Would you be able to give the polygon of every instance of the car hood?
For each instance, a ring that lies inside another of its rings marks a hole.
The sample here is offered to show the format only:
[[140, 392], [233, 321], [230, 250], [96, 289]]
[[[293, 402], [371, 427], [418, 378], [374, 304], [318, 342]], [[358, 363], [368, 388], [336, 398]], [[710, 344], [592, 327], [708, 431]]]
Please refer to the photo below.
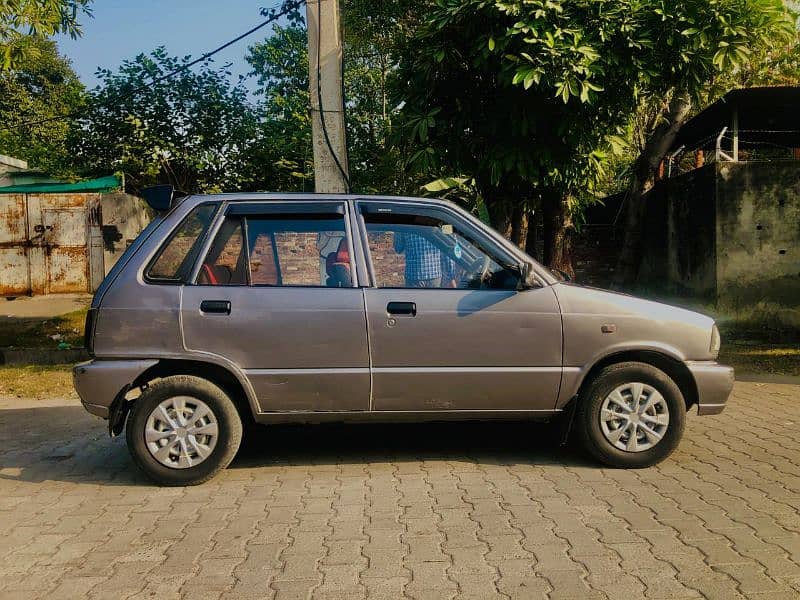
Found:
[[673, 321], [681, 321], [704, 328], [709, 328], [714, 324], [714, 320], [710, 317], [694, 311], [659, 302], [644, 299], [625, 293], [616, 292], [572, 283], [560, 282], [554, 288], [561, 304], [562, 311], [569, 312], [640, 315], [648, 318]]
[[[710, 354], [711, 331], [715, 320], [700, 313], [677, 307], [624, 294], [566, 283], [558, 283], [553, 286], [561, 308], [564, 327], [564, 342], [565, 358], [571, 356], [574, 361], [591, 360], [588, 354], [631, 349], [647, 349], [660, 351], [682, 360], [709, 360]], [[607, 325], [614, 325], [614, 333], [607, 333], [602, 330]]]

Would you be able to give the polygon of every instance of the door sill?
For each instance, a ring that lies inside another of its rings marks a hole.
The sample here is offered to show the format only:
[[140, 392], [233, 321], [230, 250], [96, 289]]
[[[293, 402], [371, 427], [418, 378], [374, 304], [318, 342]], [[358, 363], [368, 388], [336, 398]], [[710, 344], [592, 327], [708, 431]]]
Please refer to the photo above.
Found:
[[433, 411], [323, 411], [269, 412], [254, 414], [255, 421], [262, 424], [295, 423], [361, 422], [407, 422], [411, 423], [416, 422], [482, 420], [505, 420], [509, 421], [524, 420], [548, 420], [560, 414], [563, 409], [551, 410], [467, 410]]

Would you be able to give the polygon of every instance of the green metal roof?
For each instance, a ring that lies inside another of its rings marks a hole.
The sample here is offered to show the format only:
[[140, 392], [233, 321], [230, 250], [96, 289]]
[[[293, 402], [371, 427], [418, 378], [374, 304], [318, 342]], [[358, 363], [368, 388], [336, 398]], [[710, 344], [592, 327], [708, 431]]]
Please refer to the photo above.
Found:
[[36, 183], [6, 186], [0, 187], [0, 194], [19, 193], [70, 193], [93, 192], [104, 192], [120, 190], [123, 186], [121, 177], [114, 175], [73, 183]]

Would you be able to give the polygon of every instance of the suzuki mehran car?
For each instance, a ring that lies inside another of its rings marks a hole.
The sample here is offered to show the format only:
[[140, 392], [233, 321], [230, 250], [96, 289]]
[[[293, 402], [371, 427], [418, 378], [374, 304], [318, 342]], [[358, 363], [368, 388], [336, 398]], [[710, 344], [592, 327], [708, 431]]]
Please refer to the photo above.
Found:
[[447, 201], [417, 198], [310, 194], [246, 194], [191, 196], [176, 203], [164, 189], [150, 192], [149, 202], [162, 211], [126, 251], [97, 291], [87, 318], [86, 337], [92, 360], [74, 367], [74, 384], [87, 411], [108, 420], [112, 436], [124, 430], [134, 462], [151, 478], [167, 486], [203, 483], [232, 461], [246, 425], [294, 422], [489, 419], [567, 419], [587, 451], [606, 466], [645, 467], [668, 457], [681, 439], [687, 412], [696, 405], [699, 416], [722, 412], [733, 385], [733, 369], [715, 363], [721, 340], [711, 317], [626, 295], [565, 283], [475, 217]]

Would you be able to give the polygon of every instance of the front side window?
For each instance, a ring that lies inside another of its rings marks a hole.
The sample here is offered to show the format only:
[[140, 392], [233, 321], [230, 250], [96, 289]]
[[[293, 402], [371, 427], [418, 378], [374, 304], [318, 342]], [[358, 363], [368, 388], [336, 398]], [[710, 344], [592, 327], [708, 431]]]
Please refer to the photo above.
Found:
[[344, 217], [339, 214], [298, 214], [228, 215], [199, 270], [198, 283], [204, 285], [299, 286], [306, 287], [352, 287], [350, 249], [345, 229]]
[[163, 246], [146, 272], [147, 279], [157, 283], [182, 283], [187, 280], [201, 247], [203, 238], [215, 215], [218, 205], [208, 203], [197, 206], [190, 212]]
[[368, 211], [364, 216], [370, 253], [377, 286], [387, 288], [491, 289], [516, 289], [519, 282], [518, 273], [506, 266], [506, 262], [485, 248], [474, 236], [463, 229], [445, 213], [435, 216]]

